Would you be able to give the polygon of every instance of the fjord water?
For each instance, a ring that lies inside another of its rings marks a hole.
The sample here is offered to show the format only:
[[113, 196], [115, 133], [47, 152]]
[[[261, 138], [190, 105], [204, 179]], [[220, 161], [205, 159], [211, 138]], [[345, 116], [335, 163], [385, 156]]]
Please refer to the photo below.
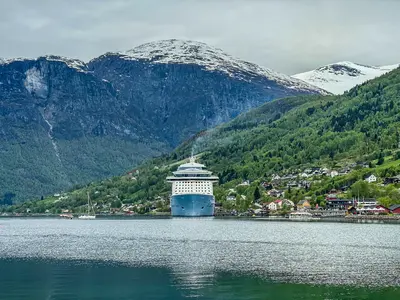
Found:
[[187, 298], [210, 299], [400, 299], [400, 226], [393, 224], [357, 224], [339, 223], [242, 221], [207, 218], [203, 219], [179, 219], [81, 220], [35, 219], [0, 219], [0, 299], [183, 299]]

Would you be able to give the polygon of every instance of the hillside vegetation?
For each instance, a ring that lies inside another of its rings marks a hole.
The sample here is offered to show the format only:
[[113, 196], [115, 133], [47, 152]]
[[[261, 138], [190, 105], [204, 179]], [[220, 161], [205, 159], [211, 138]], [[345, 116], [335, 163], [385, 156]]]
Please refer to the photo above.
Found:
[[[308, 96], [292, 97], [273, 101], [238, 117], [232, 121], [209, 131], [204, 131], [182, 144], [172, 153], [147, 162], [138, 168], [139, 172], [91, 184], [68, 193], [65, 200], [56, 200], [51, 197], [38, 202], [31, 202], [15, 209], [40, 206], [40, 210], [53, 208], [77, 208], [86, 202], [86, 191], [90, 192], [95, 202], [118, 206], [123, 203], [142, 203], [159, 197], [167, 199], [170, 188], [164, 178], [177, 167], [178, 162], [190, 156], [192, 151], [200, 155], [197, 159], [220, 177], [220, 185], [214, 190], [218, 201], [223, 202], [229, 189], [246, 180], [252, 182], [248, 187], [240, 187], [240, 194], [247, 195], [243, 209], [253, 201], [261, 182], [270, 180], [273, 174], [285, 174], [292, 173], [311, 166], [324, 166], [330, 169], [341, 167], [353, 162], [366, 162], [370, 168], [356, 168], [348, 174], [334, 178], [326, 177], [306, 190], [301, 190], [285, 195], [297, 201], [306, 195], [321, 202], [322, 196], [332, 188], [338, 188], [344, 184], [350, 186], [363, 181], [363, 177], [374, 172], [383, 177], [397, 175], [400, 170], [398, 160], [400, 156], [398, 150], [400, 139], [399, 127], [400, 123], [400, 69], [396, 69], [388, 74], [358, 86], [339, 96]], [[387, 191], [374, 184], [362, 190], [367, 196], [376, 196], [384, 200], [386, 205], [399, 202], [398, 192], [393, 192], [394, 187], [389, 186]], [[350, 197], [352, 189], [348, 191]]]

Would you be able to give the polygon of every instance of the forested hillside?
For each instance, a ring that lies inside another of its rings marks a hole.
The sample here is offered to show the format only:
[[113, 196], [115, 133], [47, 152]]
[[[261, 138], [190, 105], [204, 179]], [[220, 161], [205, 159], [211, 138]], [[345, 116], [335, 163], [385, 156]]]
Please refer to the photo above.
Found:
[[[333, 180], [329, 179], [323, 180], [313, 188], [299, 194], [317, 197], [323, 195], [328, 189], [345, 183], [351, 185], [362, 179], [364, 175], [375, 171], [382, 175], [394, 176], [399, 171], [399, 148], [400, 135], [398, 130], [400, 125], [400, 68], [381, 77], [358, 86], [343, 95], [337, 96], [310, 96], [292, 97], [273, 101], [238, 117], [232, 121], [210, 131], [202, 132], [192, 139], [184, 143], [172, 153], [145, 163], [134, 173], [89, 185], [79, 190], [69, 193], [69, 199], [58, 201], [57, 207], [75, 207], [85, 203], [85, 191], [90, 191], [96, 202], [103, 203], [109, 202], [134, 203], [139, 201], [154, 200], [157, 196], [166, 197], [170, 188], [165, 181], [167, 174], [176, 169], [177, 165], [194, 151], [199, 156], [199, 160], [220, 177], [220, 185], [216, 189], [217, 201], [224, 201], [227, 189], [245, 180], [253, 182], [243, 193], [251, 196], [260, 183], [271, 179], [272, 174], [283, 174], [311, 166], [324, 166], [329, 168], [359, 161], [366, 162], [370, 167]], [[49, 198], [42, 202], [43, 207], [54, 207], [54, 199]], [[397, 193], [388, 198], [388, 204], [398, 202]], [[299, 193], [291, 197], [297, 201]]]

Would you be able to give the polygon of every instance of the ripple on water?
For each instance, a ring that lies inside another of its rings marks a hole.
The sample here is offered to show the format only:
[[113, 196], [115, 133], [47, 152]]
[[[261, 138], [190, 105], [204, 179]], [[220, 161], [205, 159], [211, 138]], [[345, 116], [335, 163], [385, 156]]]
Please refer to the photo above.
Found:
[[250, 274], [277, 282], [346, 285], [381, 286], [399, 286], [400, 262], [400, 229], [399, 225], [377, 224], [319, 223], [263, 222], [208, 219], [175, 219], [99, 220], [95, 221], [43, 219], [34, 220], [6, 219], [0, 221], [0, 257], [71, 259], [76, 260], [97, 260], [121, 263], [132, 266], [145, 266], [166, 267], [172, 270], [177, 281], [186, 281], [185, 286], [194, 289], [212, 282], [215, 272], [225, 272]]

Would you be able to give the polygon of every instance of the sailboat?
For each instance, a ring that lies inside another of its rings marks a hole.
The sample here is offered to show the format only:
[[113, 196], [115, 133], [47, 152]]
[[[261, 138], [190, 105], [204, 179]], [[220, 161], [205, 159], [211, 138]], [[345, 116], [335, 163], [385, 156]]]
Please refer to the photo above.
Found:
[[92, 206], [90, 202], [90, 199], [89, 192], [87, 193], [88, 201], [88, 210], [87, 214], [84, 214], [78, 217], [80, 219], [84, 219], [88, 220], [90, 219], [94, 219], [96, 218], [93, 207]]

